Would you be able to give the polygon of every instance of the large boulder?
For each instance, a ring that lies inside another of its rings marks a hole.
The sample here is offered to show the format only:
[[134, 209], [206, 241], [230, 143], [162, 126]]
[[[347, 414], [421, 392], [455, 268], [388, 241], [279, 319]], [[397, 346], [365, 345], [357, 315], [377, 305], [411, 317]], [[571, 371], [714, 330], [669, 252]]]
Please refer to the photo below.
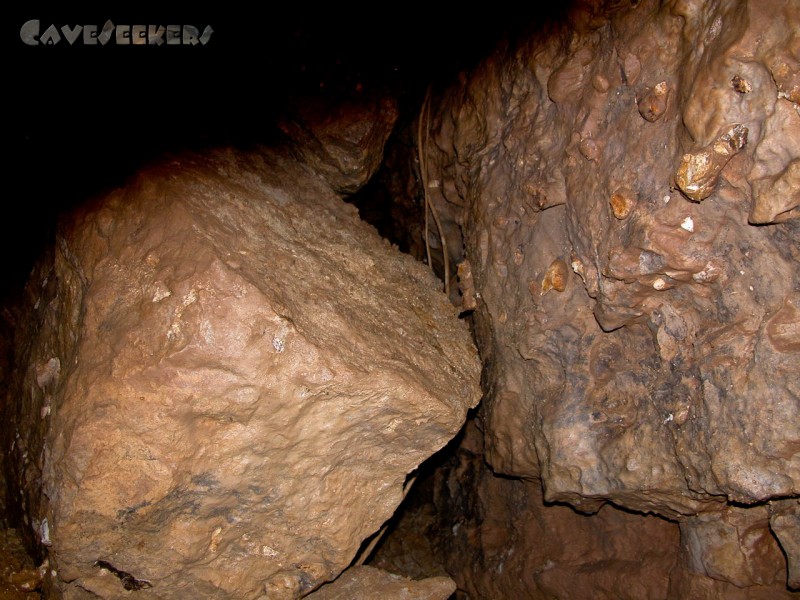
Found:
[[257, 149], [245, 154], [230, 150], [176, 156], [144, 168], [129, 184], [72, 213], [61, 225], [53, 252], [35, 270], [27, 288], [27, 307], [17, 327], [15, 373], [5, 405], [7, 466], [17, 508], [47, 560], [50, 591], [68, 598], [122, 598], [135, 589], [138, 598], [294, 598], [334, 578], [353, 561], [363, 541], [379, 529], [402, 500], [409, 473], [456, 434], [479, 397], [479, 362], [468, 331], [428, 270], [381, 239], [309, 166], [285, 157], [291, 153]]

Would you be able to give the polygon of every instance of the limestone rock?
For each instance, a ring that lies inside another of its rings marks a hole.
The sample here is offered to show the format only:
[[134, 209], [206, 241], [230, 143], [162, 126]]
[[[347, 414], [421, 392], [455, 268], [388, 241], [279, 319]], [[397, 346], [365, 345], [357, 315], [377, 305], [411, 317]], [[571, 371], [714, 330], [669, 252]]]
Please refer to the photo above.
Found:
[[308, 598], [315, 600], [351, 600], [356, 598], [362, 600], [447, 600], [456, 590], [455, 582], [446, 577], [433, 577], [417, 581], [412, 580], [367, 566], [356, 566], [347, 570], [335, 581], [310, 594]]
[[[447, 198], [453, 219], [463, 224], [467, 253], [481, 304], [475, 314], [493, 392], [486, 405], [487, 453], [493, 468], [510, 475], [542, 477], [547, 500], [575, 502], [609, 499], [630, 508], [672, 517], [715, 509], [721, 499], [747, 504], [795, 494], [800, 484], [800, 456], [793, 450], [800, 439], [800, 390], [797, 386], [796, 305], [800, 279], [797, 219], [763, 228], [749, 225], [745, 187], [766, 173], [789, 168], [800, 124], [777, 111], [792, 102], [780, 95], [773, 80], [755, 75], [768, 70], [769, 53], [790, 35], [785, 22], [800, 23], [800, 6], [774, 1], [780, 20], [763, 18], [764, 3], [674, 3], [639, 2], [634, 6], [615, 5], [611, 20], [590, 3], [579, 4], [568, 22], [559, 25], [573, 41], [566, 49], [556, 34], [530, 40], [506, 59], [488, 61], [443, 98], [431, 157], [432, 177], [453, 178], [458, 184]], [[747, 144], [734, 144], [714, 192], [701, 204], [690, 203], [670, 189], [674, 161], [682, 156], [681, 138], [703, 147], [732, 140], [747, 127]], [[638, 116], [634, 80], [692, 71], [689, 81], [665, 77], [676, 98], [655, 123]], [[544, 181], [558, 178], [567, 192], [565, 205], [531, 200], [524, 181]], [[531, 294], [556, 260], [568, 260], [572, 270], [561, 294]], [[622, 220], [607, 200], [622, 188], [639, 200]], [[736, 73], [750, 82], [752, 91], [743, 95], [729, 83]], [[588, 163], [578, 146], [590, 138], [599, 151]], [[636, 70], [620, 69], [621, 56], [636, 56]], [[563, 77], [574, 66], [598, 77]], [[786, 151], [765, 153], [765, 145]]]
[[398, 114], [398, 108], [392, 100], [383, 95], [367, 100], [360, 98], [356, 101], [340, 102], [334, 105], [322, 99], [306, 98], [297, 101], [289, 116], [281, 120], [280, 127], [294, 142], [301, 160], [315, 172], [323, 176], [334, 190], [343, 193], [353, 193], [363, 186], [379, 166], [383, 155], [383, 148]]
[[[370, 564], [385, 570], [417, 578], [448, 571], [469, 598], [573, 598], [682, 600], [686, 598], [752, 600], [790, 600], [798, 598], [780, 578], [785, 575], [777, 542], [767, 529], [765, 506], [750, 511], [731, 507], [724, 513], [705, 513], [679, 524], [652, 516], [637, 515], [605, 504], [594, 514], [581, 514], [565, 505], [544, 504], [540, 482], [497, 476], [485, 465], [482, 435], [474, 420], [468, 422], [458, 448], [445, 463], [416, 482], [423, 492], [401, 511], [398, 523]], [[776, 516], [784, 519], [779, 525], [786, 540], [782, 548], [791, 548], [795, 501], [771, 502], [770, 512], [773, 528]]]
[[[459, 224], [479, 306], [473, 312], [488, 392], [480, 413], [487, 461], [496, 473], [541, 482], [545, 502], [568, 503], [584, 512], [596, 512], [605, 502], [686, 523], [684, 534], [701, 521], [711, 549], [729, 552], [728, 542], [747, 548], [738, 525], [721, 525], [731, 503], [744, 512], [775, 499], [797, 499], [800, 488], [800, 328], [800, 228], [796, 161], [800, 155], [800, 114], [794, 92], [800, 63], [800, 4], [782, 0], [641, 2], [576, 2], [562, 21], [551, 23], [515, 47], [501, 49], [432, 102], [429, 179], [445, 182], [430, 194], [446, 224]], [[714, 575], [709, 599], [736, 585], [747, 585], [777, 597], [786, 592], [786, 562], [774, 546], [744, 564], [720, 560], [699, 575], [683, 562], [674, 579], [690, 591]], [[561, 293], [542, 293], [551, 266], [561, 260], [569, 267]], [[707, 158], [706, 170], [684, 169], [677, 183], [702, 203], [690, 201], [674, 186], [683, 156]], [[642, 106], [643, 91], [663, 83], [665, 93]], [[768, 543], [767, 520], [759, 515], [759, 543]], [[509, 582], [524, 573], [521, 562]]]
[[724, 132], [708, 147], [694, 153], [683, 154], [676, 176], [676, 183], [683, 193], [690, 199], [699, 201], [705, 199], [714, 192], [721, 173], [728, 163], [744, 146], [747, 140], [748, 129], [740, 124], [734, 124]]
[[429, 502], [437, 507], [436, 516], [432, 518], [423, 503], [403, 512], [398, 528], [389, 538], [397, 547], [387, 544], [377, 552], [373, 565], [390, 571], [406, 573], [414, 577], [425, 576], [425, 572], [408, 572], [407, 551], [401, 540], [415, 540], [419, 520], [436, 520], [427, 527], [429, 532], [443, 532], [431, 538], [433, 554], [443, 562], [442, 568], [453, 574], [461, 590], [473, 598], [613, 598], [619, 600], [653, 600], [667, 598], [671, 572], [679, 561], [679, 533], [677, 525], [655, 517], [641, 517], [606, 506], [593, 516], [579, 514], [567, 506], [543, 507], [541, 483], [494, 476], [483, 461], [480, 434], [473, 421], [467, 424], [467, 435], [453, 458], [433, 475], [427, 483]]
[[800, 500], [780, 500], [770, 504], [770, 527], [779, 541], [782, 549], [786, 555], [788, 566], [788, 587], [795, 590], [800, 591]]
[[707, 575], [713, 579], [730, 583], [737, 587], [742, 588], [759, 585], [764, 586], [783, 584], [786, 571], [782, 564], [781, 551], [770, 531], [768, 509], [763, 506], [745, 510], [732, 507], [721, 513], [700, 514], [681, 523], [681, 537], [689, 568], [692, 572]]
[[28, 309], [16, 334], [16, 372], [4, 410], [12, 437], [5, 442], [9, 474], [38, 545], [50, 555], [50, 588], [66, 597], [137, 598], [295, 598], [336, 577], [354, 558], [362, 542], [389, 518], [402, 498], [406, 476], [456, 433], [479, 398], [477, 357], [468, 332], [424, 266], [394, 250], [307, 167], [268, 149], [244, 153], [221, 151], [177, 156], [145, 168], [126, 186], [72, 214], [60, 227], [54, 252], [39, 264], [27, 287]]

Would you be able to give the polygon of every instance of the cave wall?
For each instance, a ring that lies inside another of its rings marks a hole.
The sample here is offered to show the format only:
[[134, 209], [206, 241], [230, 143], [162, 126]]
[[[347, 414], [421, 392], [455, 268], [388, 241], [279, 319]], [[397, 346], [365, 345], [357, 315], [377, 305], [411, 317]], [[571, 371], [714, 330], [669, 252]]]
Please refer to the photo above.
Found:
[[[646, 0], [639, 2], [577, 2], [562, 21], [549, 22], [519, 45], [507, 45], [433, 99], [425, 151], [429, 200], [448, 226], [460, 225], [466, 261], [460, 273], [471, 273], [475, 291], [463, 288], [465, 310], [474, 301], [473, 321], [484, 364], [485, 397], [478, 420], [483, 438], [479, 455], [495, 475], [528, 482], [494, 481], [488, 473], [459, 484], [465, 497], [508, 496], [518, 500], [485, 502], [480, 522], [497, 521], [499, 530], [517, 531], [518, 512], [549, 516], [558, 502], [589, 514], [596, 535], [610, 511], [607, 504], [671, 520], [673, 531], [652, 539], [677, 551], [670, 581], [641, 597], [794, 597], [798, 587], [800, 468], [800, 216], [800, 4], [787, 0], [751, 1]], [[449, 572], [476, 597], [518, 596], [569, 597], [524, 575], [535, 566], [525, 559], [501, 560], [491, 576], [475, 582], [469, 566], [497, 544], [524, 555], [560, 531], [522, 523], [526, 532], [498, 542], [482, 536], [454, 536], [452, 554], [462, 566]], [[597, 562], [587, 555], [581, 565], [561, 571], [565, 581]], [[629, 577], [593, 597], [620, 597]], [[451, 237], [452, 261], [460, 260], [461, 239]], [[447, 485], [433, 499], [447, 503]]]

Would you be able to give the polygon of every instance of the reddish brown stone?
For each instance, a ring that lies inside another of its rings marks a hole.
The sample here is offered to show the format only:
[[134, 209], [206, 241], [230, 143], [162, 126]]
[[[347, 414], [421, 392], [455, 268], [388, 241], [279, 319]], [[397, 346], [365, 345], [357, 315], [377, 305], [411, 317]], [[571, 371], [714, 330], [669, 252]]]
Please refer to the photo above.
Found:
[[[800, 289], [797, 162], [800, 151], [800, 117], [794, 97], [800, 6], [793, 2], [643, 2], [577, 2], [564, 22], [551, 24], [510, 51], [499, 52], [465, 76], [435, 103], [431, 176], [456, 182], [443, 190], [443, 220], [460, 223], [479, 301], [473, 315], [488, 388], [479, 420], [486, 446], [480, 453], [497, 474], [541, 482], [544, 500], [594, 512], [607, 501], [631, 511], [658, 514], [682, 524], [684, 536], [704, 539], [697, 547], [708, 565], [681, 554], [671, 575], [662, 562], [655, 572], [633, 576], [622, 586], [634, 597], [786, 597], [786, 560], [768, 529], [762, 503], [796, 497], [800, 488], [800, 353], [796, 346], [796, 293]], [[571, 595], [565, 585], [580, 585], [580, 573], [614, 571], [613, 558], [589, 557], [581, 570], [540, 569], [535, 560], [494, 558], [504, 552], [530, 556], [532, 543], [514, 515], [526, 511], [527, 483], [459, 481], [452, 475], [447, 483], [484, 500], [481, 524], [457, 539], [455, 557], [473, 551], [486, 562], [450, 561], [450, 574], [475, 597], [526, 597], [543, 584], [553, 597], [623, 597], [610, 588]], [[573, 282], [559, 294], [537, 294], [536, 286], [555, 257], [569, 256]], [[549, 208], [531, 196], [539, 181], [562, 194]], [[622, 189], [637, 205], [629, 214], [609, 200]], [[661, 550], [676, 557], [676, 526], [671, 525], [672, 541], [660, 537]], [[658, 97], [641, 90], [663, 80], [668, 88]], [[620, 557], [637, 543], [620, 534]], [[734, 75], [749, 84], [746, 94], [730, 85]], [[588, 530], [577, 535], [577, 547], [596, 534]], [[663, 585], [632, 592], [659, 578]], [[730, 559], [736, 552], [751, 553], [747, 559]], [[686, 167], [674, 178], [684, 154]]]
[[140, 598], [295, 598], [336, 577], [353, 560], [363, 540], [378, 530], [401, 502], [406, 475], [453, 436], [479, 398], [477, 357], [466, 327], [426, 267], [393, 249], [307, 167], [268, 149], [248, 154], [226, 151], [176, 157], [144, 169], [127, 185], [74, 214], [60, 226], [55, 254], [40, 263], [28, 286], [29, 311], [18, 338], [16, 375], [4, 413], [17, 436], [9, 444], [13, 481], [36, 540], [49, 557], [48, 586], [69, 598], [118, 598], [133, 592]]

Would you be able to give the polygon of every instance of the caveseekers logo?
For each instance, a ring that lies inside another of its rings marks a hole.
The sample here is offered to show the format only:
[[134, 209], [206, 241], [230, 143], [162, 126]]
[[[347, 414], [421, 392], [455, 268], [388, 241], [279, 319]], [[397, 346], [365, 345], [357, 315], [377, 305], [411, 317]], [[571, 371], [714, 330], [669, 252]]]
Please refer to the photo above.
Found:
[[68, 44], [99, 45], [104, 46], [110, 42], [119, 45], [184, 45], [191, 46], [207, 44], [213, 32], [212, 26], [206, 26], [202, 32], [196, 27], [192, 25], [116, 25], [109, 19], [100, 29], [96, 24], [82, 25], [62, 25], [61, 27], [51, 24], [42, 31], [40, 20], [29, 20], [20, 28], [20, 38], [26, 45], [35, 46], [41, 45], [52, 46], [64, 42]]

